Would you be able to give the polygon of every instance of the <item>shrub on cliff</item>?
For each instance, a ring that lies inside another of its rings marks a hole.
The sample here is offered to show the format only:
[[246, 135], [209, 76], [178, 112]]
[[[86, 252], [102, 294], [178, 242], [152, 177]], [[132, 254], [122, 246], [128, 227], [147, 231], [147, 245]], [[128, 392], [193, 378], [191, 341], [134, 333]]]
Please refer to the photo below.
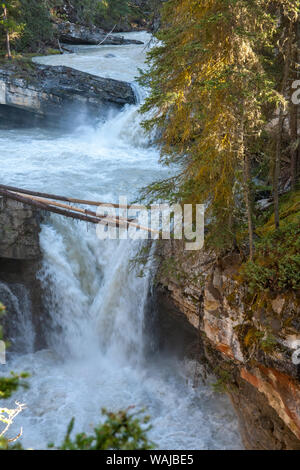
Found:
[[251, 289], [279, 291], [287, 289], [291, 289], [295, 290], [300, 289], [300, 216], [297, 223], [283, 224], [281, 228], [268, 234], [258, 242], [256, 244], [257, 255], [252, 263], [250, 260], [245, 266], [244, 271], [246, 279]]

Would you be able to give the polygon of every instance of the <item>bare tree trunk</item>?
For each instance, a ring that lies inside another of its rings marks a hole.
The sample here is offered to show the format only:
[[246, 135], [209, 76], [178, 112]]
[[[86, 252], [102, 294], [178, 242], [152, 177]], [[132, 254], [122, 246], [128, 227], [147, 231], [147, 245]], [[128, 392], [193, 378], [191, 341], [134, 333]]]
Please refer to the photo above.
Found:
[[253, 261], [254, 253], [254, 231], [252, 215], [251, 200], [251, 175], [250, 160], [249, 156], [246, 152], [244, 155], [243, 167], [244, 183], [244, 193], [246, 209], [247, 213], [248, 225], [249, 242], [250, 256], [250, 260]]
[[[281, 159], [282, 141], [284, 121], [284, 106], [281, 102], [279, 109], [278, 124], [277, 128], [275, 162], [274, 177], [273, 188], [274, 206], [275, 226], [277, 230], [280, 226], [279, 207], [279, 186], [281, 166]], [[285, 52], [283, 52], [284, 58], [284, 70], [282, 84], [281, 89], [281, 93], [284, 97], [287, 87], [290, 70], [292, 55], [292, 49], [293, 33], [295, 20], [289, 20], [288, 35], [285, 48]]]
[[[254, 231], [252, 214], [251, 199], [251, 167], [249, 155], [245, 152], [244, 131], [244, 116], [243, 114], [241, 121], [239, 141], [239, 149], [238, 153], [240, 158], [243, 163], [243, 175], [244, 197], [245, 202], [248, 224], [248, 231], [250, 256], [250, 260], [253, 261], [254, 255]], [[244, 110], [245, 105], [243, 105]]]
[[[10, 43], [10, 36], [8, 26], [6, 29], [6, 41], [7, 55], [8, 59], [12, 59]], [[8, 18], [7, 15], [7, 9], [4, 3], [3, 7], [4, 13], [4, 19], [7, 23]]]

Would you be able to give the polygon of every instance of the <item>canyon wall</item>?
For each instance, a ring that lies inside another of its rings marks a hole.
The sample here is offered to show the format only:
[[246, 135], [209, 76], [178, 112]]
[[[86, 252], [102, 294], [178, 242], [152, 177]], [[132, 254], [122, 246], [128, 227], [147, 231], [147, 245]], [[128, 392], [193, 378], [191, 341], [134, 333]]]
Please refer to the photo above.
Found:
[[272, 293], [251, 293], [241, 279], [240, 272], [241, 259], [239, 254], [233, 253], [219, 259], [213, 252], [186, 252], [181, 242], [175, 241], [160, 242], [158, 250], [159, 268], [157, 278], [156, 303], [160, 318], [165, 316], [172, 317], [177, 321], [180, 316], [192, 326], [199, 339], [198, 359], [205, 364], [207, 369], [218, 377], [217, 387], [229, 394], [238, 416], [243, 440], [247, 449], [300, 449], [300, 367], [297, 363], [297, 350], [300, 346], [300, 309], [299, 292]]

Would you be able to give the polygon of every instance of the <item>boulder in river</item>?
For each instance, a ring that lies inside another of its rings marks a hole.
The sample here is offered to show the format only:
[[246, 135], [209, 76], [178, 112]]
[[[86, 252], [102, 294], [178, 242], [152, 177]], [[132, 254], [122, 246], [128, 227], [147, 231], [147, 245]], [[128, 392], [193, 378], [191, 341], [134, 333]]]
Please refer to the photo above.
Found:
[[57, 23], [57, 27], [61, 41], [68, 44], [99, 45], [97, 44], [110, 45], [122, 45], [139, 44], [143, 44], [143, 42], [138, 40], [124, 38], [123, 36], [108, 34], [105, 31], [94, 26], [89, 27], [68, 22], [61, 22]]
[[83, 124], [88, 120], [97, 118], [105, 118], [107, 110], [112, 107], [120, 108], [127, 104], [135, 104], [135, 98], [133, 90], [129, 83], [112, 79], [99, 77], [64, 66], [47, 66], [32, 63], [30, 70], [21, 70], [13, 65], [0, 70], [0, 123], [4, 124], [7, 120], [14, 121], [18, 124], [33, 124], [66, 125], [71, 122], [72, 128], [80, 118]]

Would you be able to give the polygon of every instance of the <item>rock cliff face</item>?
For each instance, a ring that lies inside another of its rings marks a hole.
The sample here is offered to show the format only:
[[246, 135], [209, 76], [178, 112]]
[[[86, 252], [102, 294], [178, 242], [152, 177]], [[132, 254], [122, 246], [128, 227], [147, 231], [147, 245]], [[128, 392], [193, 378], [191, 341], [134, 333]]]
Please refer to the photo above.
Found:
[[[37, 274], [40, 268], [41, 258], [41, 252], [39, 242], [40, 223], [41, 217], [40, 213], [20, 203], [0, 197], [0, 299], [8, 307], [4, 325], [6, 338], [13, 341], [19, 329], [23, 329], [22, 320], [22, 310], [27, 309], [32, 315], [33, 323], [38, 334], [32, 338], [32, 349], [44, 346], [44, 342], [41, 327], [46, 318], [44, 306], [42, 300], [42, 289]], [[17, 342], [22, 348], [22, 340], [27, 331], [19, 331], [21, 338]]]
[[27, 123], [60, 125], [68, 123], [69, 119], [73, 124], [75, 115], [86, 115], [86, 120], [104, 117], [108, 108], [115, 107], [119, 108], [127, 104], [135, 103], [134, 93], [129, 83], [111, 79], [102, 78], [62, 66], [53, 67], [43, 65], [31, 64], [29, 69], [25, 70], [13, 66], [0, 69], [0, 117], [4, 121], [10, 117], [19, 124], [25, 116]]
[[238, 276], [241, 262], [239, 255], [234, 253], [222, 259], [217, 259], [213, 253], [200, 252], [194, 253], [184, 252], [182, 244], [172, 241], [163, 243], [159, 250], [160, 264], [156, 294], [158, 308], [162, 317], [166, 313], [184, 317], [192, 325], [200, 340], [203, 354], [200, 360], [206, 362], [208, 368], [219, 377], [219, 385], [229, 393], [239, 418], [241, 431], [245, 446], [250, 449], [300, 449], [300, 371], [296, 352], [300, 347], [300, 306], [299, 293], [293, 292], [272, 295], [268, 293], [261, 295], [251, 294]]
[[27, 260], [28, 261], [40, 259], [41, 255], [39, 243], [40, 220], [40, 216], [37, 212], [32, 210], [29, 206], [25, 206], [21, 203], [0, 197], [0, 259], [23, 260]]

